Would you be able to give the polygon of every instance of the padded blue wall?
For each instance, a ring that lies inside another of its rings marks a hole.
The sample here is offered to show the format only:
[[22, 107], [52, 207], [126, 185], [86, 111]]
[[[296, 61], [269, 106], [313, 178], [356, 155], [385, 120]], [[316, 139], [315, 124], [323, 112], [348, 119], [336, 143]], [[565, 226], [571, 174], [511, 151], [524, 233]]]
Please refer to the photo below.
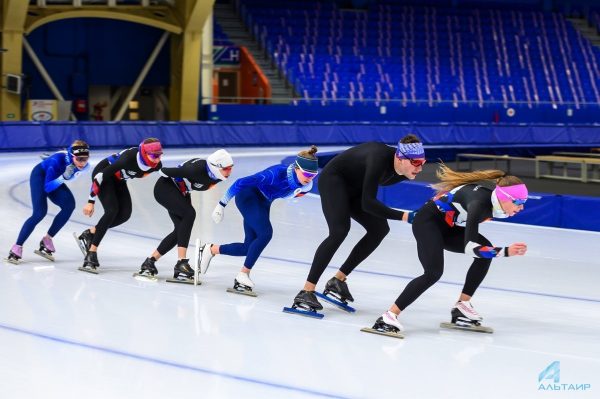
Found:
[[243, 122], [218, 123], [208, 122], [123, 122], [119, 123], [77, 122], [34, 123], [26, 122], [0, 122], [0, 147], [5, 150], [59, 148], [78, 138], [86, 140], [92, 147], [118, 147], [135, 144], [147, 137], [158, 137], [167, 146], [302, 145], [310, 144], [329, 145], [350, 145], [372, 140], [395, 144], [399, 138], [409, 133], [416, 133], [426, 145], [452, 148], [485, 147], [524, 149], [535, 147], [600, 147], [600, 125], [485, 124], [403, 123], [301, 123], [267, 122], [263, 123]]

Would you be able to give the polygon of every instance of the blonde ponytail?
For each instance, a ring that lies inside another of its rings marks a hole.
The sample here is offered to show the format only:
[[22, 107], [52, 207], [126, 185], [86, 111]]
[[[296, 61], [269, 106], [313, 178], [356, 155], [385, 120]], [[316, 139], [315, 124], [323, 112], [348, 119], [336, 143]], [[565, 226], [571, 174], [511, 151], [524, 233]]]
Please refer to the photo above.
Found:
[[499, 184], [506, 178], [515, 176], [506, 176], [505, 172], [501, 170], [489, 169], [491, 170], [480, 170], [469, 172], [459, 172], [451, 169], [442, 162], [436, 173], [436, 175], [441, 182], [431, 185], [436, 191], [436, 195], [445, 193], [459, 186], [486, 180], [496, 180], [496, 184], [503, 186], [505, 184]]

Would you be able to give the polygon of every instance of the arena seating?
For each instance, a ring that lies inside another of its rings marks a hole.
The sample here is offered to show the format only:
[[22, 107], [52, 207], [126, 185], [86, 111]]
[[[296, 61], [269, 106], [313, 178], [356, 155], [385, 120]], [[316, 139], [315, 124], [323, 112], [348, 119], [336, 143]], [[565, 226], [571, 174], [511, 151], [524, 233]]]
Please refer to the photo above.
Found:
[[572, 103], [576, 108], [583, 104], [600, 102], [600, 51], [580, 35], [561, 14], [517, 9], [485, 9], [407, 6], [388, 0], [377, 1], [366, 10], [348, 10], [339, 8], [335, 1], [291, 0], [277, 3], [269, 0], [241, 0], [241, 11], [245, 22], [263, 43], [281, 68], [304, 98], [364, 100], [435, 103], [468, 103], [482, 106], [486, 103], [522, 103], [530, 107], [540, 104], [558, 105]]
[[593, 10], [590, 14], [588, 20], [588, 21], [590, 25], [595, 27], [598, 34], [600, 34], [600, 10]]

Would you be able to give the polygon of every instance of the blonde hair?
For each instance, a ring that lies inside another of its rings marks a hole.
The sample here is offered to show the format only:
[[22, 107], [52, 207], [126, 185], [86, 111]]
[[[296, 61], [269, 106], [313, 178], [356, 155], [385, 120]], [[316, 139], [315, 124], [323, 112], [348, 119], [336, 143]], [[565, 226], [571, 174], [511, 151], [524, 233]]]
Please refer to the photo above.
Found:
[[146, 144], [155, 142], [159, 142], [159, 139], [158, 138], [150, 137], [152, 138], [148, 138], [142, 141], [144, 142], [141, 143]]
[[317, 158], [315, 154], [316, 154], [318, 150], [316, 146], [314, 145], [312, 145], [309, 150], [305, 150], [298, 153], [298, 156], [300, 156], [304, 158], [316, 160]]
[[76, 140], [71, 144], [71, 147], [78, 146], [85, 146], [89, 147], [88, 143], [82, 140], [78, 140], [80, 139]]
[[478, 170], [470, 172], [462, 172], [454, 171], [442, 162], [441, 161], [439, 169], [435, 172], [440, 182], [431, 186], [436, 190], [436, 195], [445, 193], [459, 186], [486, 180], [494, 181], [495, 184], [502, 187], [515, 185], [518, 184], [523, 184], [522, 180], [515, 176], [507, 175], [504, 171], [495, 169], [483, 170]]

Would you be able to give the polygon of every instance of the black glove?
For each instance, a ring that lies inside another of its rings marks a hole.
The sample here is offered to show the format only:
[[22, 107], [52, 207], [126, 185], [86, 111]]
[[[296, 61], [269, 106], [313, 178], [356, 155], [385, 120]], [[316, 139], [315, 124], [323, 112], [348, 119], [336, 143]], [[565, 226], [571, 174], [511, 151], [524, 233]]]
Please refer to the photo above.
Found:
[[67, 165], [66, 169], [62, 175], [62, 177], [66, 180], [67, 180], [71, 179], [77, 170], [77, 167], [72, 163], [68, 165]]

